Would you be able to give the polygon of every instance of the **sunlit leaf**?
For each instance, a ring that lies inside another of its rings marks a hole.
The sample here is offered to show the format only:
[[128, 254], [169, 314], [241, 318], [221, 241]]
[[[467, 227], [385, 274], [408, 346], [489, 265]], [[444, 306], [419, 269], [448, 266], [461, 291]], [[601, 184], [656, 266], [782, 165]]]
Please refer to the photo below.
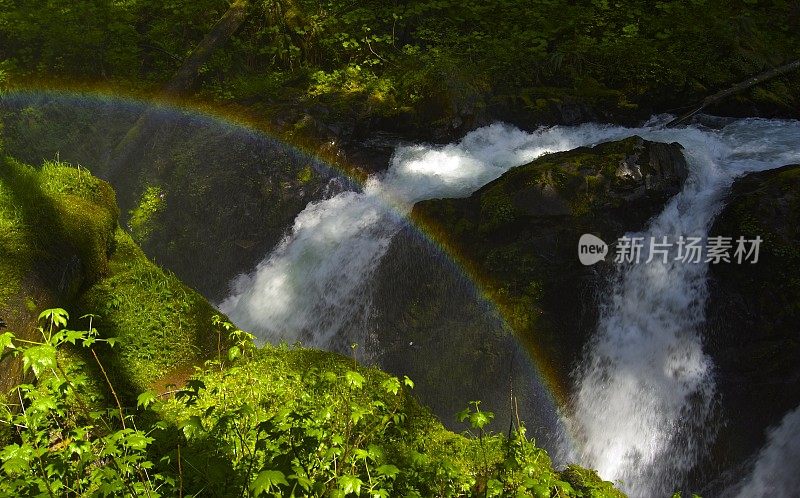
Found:
[[280, 485], [288, 486], [288, 483], [283, 473], [276, 470], [263, 470], [258, 475], [250, 487], [254, 497], [264, 493], [268, 493], [274, 489], [278, 490]]

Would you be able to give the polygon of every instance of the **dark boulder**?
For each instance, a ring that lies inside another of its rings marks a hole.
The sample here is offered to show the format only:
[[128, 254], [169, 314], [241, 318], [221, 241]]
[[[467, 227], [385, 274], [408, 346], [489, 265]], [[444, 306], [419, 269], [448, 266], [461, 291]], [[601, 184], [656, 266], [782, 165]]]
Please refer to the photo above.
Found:
[[709, 295], [707, 303], [707, 349], [714, 359], [717, 370], [717, 381], [726, 422], [716, 450], [722, 467], [737, 465], [763, 445], [765, 436], [760, 429], [778, 424], [786, 412], [800, 404], [800, 270], [800, 165], [795, 165], [747, 175], [737, 180], [732, 187], [726, 206], [712, 226], [711, 236], [762, 238], [757, 264], [722, 263], [710, 266]]
[[[605, 262], [592, 266], [581, 265], [577, 253], [578, 240], [583, 233], [593, 233], [610, 243], [627, 231], [640, 230], [680, 188], [688, 173], [679, 144], [660, 144], [633, 137], [622, 140], [548, 155], [513, 169], [467, 198], [428, 200], [415, 205], [411, 216], [450, 256], [445, 256], [411, 226], [395, 238], [377, 274], [374, 304], [375, 322], [374, 338], [383, 368], [409, 375], [417, 381], [417, 391], [446, 421], [470, 399], [480, 399], [497, 413], [500, 424], [507, 424], [510, 416], [509, 390], [514, 383], [517, 394], [529, 394], [520, 407], [525, 418], [542, 422], [543, 395], [530, 387], [535, 377], [546, 377], [549, 389], [559, 392], [597, 319], [597, 293], [602, 291], [612, 267], [613, 247]], [[528, 356], [534, 356], [540, 372], [533, 371]], [[533, 427], [537, 438], [547, 437]]]

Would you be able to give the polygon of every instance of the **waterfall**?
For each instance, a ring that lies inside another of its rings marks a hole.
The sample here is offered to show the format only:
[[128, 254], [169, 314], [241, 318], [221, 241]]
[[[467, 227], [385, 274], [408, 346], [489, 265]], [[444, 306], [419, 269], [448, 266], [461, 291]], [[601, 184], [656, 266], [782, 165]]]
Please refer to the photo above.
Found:
[[310, 204], [298, 215], [290, 232], [273, 252], [262, 261], [253, 272], [240, 276], [233, 282], [231, 295], [219, 306], [237, 325], [271, 341], [300, 341], [306, 345], [343, 351], [352, 342], [362, 343], [363, 337], [359, 336], [368, 314], [370, 298], [369, 288], [370, 278], [414, 203], [423, 199], [467, 196], [512, 167], [526, 163], [545, 153], [564, 150], [629, 134], [624, 129], [590, 125], [574, 128], [552, 128], [526, 133], [510, 126], [496, 124], [472, 132], [455, 144], [444, 146], [410, 146], [397, 149], [387, 173], [369, 178], [361, 192], [347, 191], [325, 200]]
[[[682, 143], [691, 171], [683, 189], [649, 225], [643, 236], [704, 236], [735, 176], [800, 161], [800, 123], [788, 121], [749, 119], [734, 121], [718, 131], [694, 126], [679, 129], [627, 128], [589, 124], [573, 127], [550, 127], [527, 133], [500, 123], [474, 131], [453, 145], [399, 147], [386, 173], [369, 178], [361, 192], [347, 191], [306, 207], [282, 242], [251, 273], [239, 276], [232, 284], [232, 294], [219, 306], [238, 326], [252, 331], [264, 340], [293, 342], [342, 351], [351, 342], [364, 341], [359, 335], [369, 315], [371, 277], [414, 202], [430, 198], [467, 196], [511, 167], [523, 164], [543, 154], [638, 135], [650, 140]], [[598, 470], [603, 478], [620, 482], [623, 489], [634, 497], [665, 495], [680, 485], [704, 451], [714, 432], [707, 424], [715, 392], [713, 364], [704, 351], [699, 329], [704, 319], [706, 264], [656, 263], [620, 266], [602, 308], [599, 326], [576, 373], [572, 402], [565, 409], [565, 423], [572, 435], [564, 450], [569, 459]]]
[[792, 498], [800, 489], [800, 473], [798, 469], [800, 465], [800, 406], [785, 415], [779, 426], [769, 431], [767, 442], [757, 456], [751, 474], [739, 484], [738, 489], [731, 493], [740, 498]]
[[[586, 356], [576, 373], [575, 390], [567, 421], [577, 441], [568, 455], [597, 470], [602, 477], [619, 482], [622, 488], [633, 497], [667, 496], [680, 487], [714, 436], [715, 428], [710, 422], [715, 392], [712, 361], [704, 352], [699, 327], [704, 321], [707, 264], [676, 263], [673, 252], [665, 264], [659, 257], [648, 263], [620, 265], [604, 302], [596, 334], [588, 346]], [[799, 160], [800, 123], [749, 119], [735, 122], [717, 131], [695, 129], [661, 130], [641, 134], [646, 138], [665, 141], [676, 140], [684, 146], [690, 174], [683, 188], [650, 223], [643, 233], [633, 235], [660, 240], [665, 236], [674, 243], [680, 237], [705, 237], [727, 189], [735, 177], [744, 173], [780, 166]], [[646, 246], [642, 254], [642, 262], [649, 258]]]

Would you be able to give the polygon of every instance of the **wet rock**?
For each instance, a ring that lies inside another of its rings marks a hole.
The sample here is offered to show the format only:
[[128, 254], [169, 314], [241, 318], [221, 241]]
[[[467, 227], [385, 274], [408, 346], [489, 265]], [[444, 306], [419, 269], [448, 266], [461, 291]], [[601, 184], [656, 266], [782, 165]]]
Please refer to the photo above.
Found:
[[[137, 241], [147, 254], [211, 300], [218, 301], [227, 296], [230, 279], [240, 273], [250, 271], [281, 239], [296, 216], [310, 202], [322, 199], [328, 181], [338, 174], [325, 164], [279, 141], [212, 120], [170, 111], [152, 115], [151, 132], [142, 139], [142, 146], [122, 165], [106, 154], [122, 141], [144, 108], [121, 109], [115, 106], [99, 103], [76, 106], [69, 100], [43, 97], [20, 108], [14, 103], [2, 103], [0, 117], [6, 128], [5, 150], [25, 161], [37, 163], [44, 157], [58, 157], [73, 164], [89, 165], [95, 175], [110, 182], [116, 191], [121, 211], [121, 225], [126, 227], [133, 211], [143, 204], [147, 187], [154, 186], [162, 190], [163, 208], [152, 214], [150, 232]], [[323, 124], [311, 114], [327, 117], [332, 113], [323, 105], [289, 112], [293, 125], [318, 130]], [[31, 113], [25, 109], [36, 109], [35, 120], [25, 119]], [[247, 241], [245, 251], [240, 241]]]
[[[610, 243], [627, 231], [640, 230], [682, 186], [688, 171], [679, 144], [663, 144], [633, 138], [548, 155], [513, 169], [467, 198], [423, 201], [414, 206], [412, 217], [448, 253], [444, 256], [429, 240], [412, 227], [395, 237], [378, 271], [374, 303], [376, 350], [381, 351], [380, 364], [391, 371], [409, 374], [417, 383], [417, 390], [447, 423], [447, 415], [481, 394], [487, 408], [497, 412], [498, 429], [512, 419], [509, 390], [525, 394], [519, 403], [524, 419], [543, 421], [542, 409], [550, 402], [534, 384], [537, 378], [549, 378], [547, 390], [561, 391], [588, 335], [596, 328], [598, 296], [608, 280], [613, 254], [593, 267], [580, 264], [576, 246], [582, 233], [593, 233]], [[539, 426], [530, 428], [543, 443], [551, 436]], [[536, 358], [538, 371], [529, 362], [528, 357]]]
[[800, 274], [800, 164], [749, 174], [737, 180], [732, 187], [726, 205], [711, 229], [710, 236], [744, 237], [749, 240], [757, 236], [762, 238], [757, 264], [738, 264], [734, 261], [709, 266], [709, 297], [707, 303], [707, 350], [714, 359], [717, 370], [716, 378], [727, 423], [719, 437], [718, 452], [722, 466], [736, 465], [762, 446], [765, 436], [751, 427], [767, 427], [779, 423], [785, 413], [800, 403]]

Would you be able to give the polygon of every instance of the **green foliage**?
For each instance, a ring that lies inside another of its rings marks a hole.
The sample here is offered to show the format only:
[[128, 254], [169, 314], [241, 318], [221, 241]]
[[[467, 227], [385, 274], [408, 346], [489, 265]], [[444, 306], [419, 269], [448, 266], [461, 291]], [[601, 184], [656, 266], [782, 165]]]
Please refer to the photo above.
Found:
[[[341, 103], [340, 112], [388, 116], [408, 110], [429, 123], [451, 119], [500, 103], [540, 117], [551, 116], [561, 104], [579, 102], [611, 115], [656, 107], [679, 107], [772, 66], [796, 58], [800, 45], [797, 6], [791, 1], [733, 3], [720, 0], [592, 2], [498, 0], [493, 2], [442, 0], [414, 0], [400, 3], [369, 0], [356, 5], [338, 0], [250, 0], [246, 23], [201, 69], [202, 91], [213, 98], [285, 102], [288, 97]], [[0, 81], [59, 75], [80, 79], [115, 79], [139, 86], [168, 80], [228, 7], [228, 1], [208, 0], [194, 2], [131, 0], [123, 2], [2, 0], [0, 12]], [[799, 77], [791, 75], [751, 92], [745, 98], [789, 112], [795, 106]]]
[[128, 224], [130, 228], [134, 240], [139, 243], [147, 239], [153, 230], [157, 215], [163, 211], [166, 207], [165, 195], [162, 189], [158, 186], [148, 186], [144, 191], [138, 204], [134, 209], [130, 211]]
[[154, 464], [148, 460], [147, 448], [154, 441], [146, 432], [126, 426], [134, 421], [119, 409], [94, 407], [93, 400], [86, 398], [87, 377], [84, 373], [67, 370], [57, 359], [57, 350], [70, 344], [90, 349], [98, 342], [103, 342], [95, 328], [79, 331], [66, 329], [68, 314], [64, 309], [51, 309], [39, 314], [41, 341], [22, 340], [7, 332], [0, 343], [2, 356], [21, 356], [26, 369], [30, 368], [35, 376], [36, 384], [20, 384], [11, 391], [9, 399], [0, 409], [0, 422], [12, 428], [14, 441], [0, 450], [0, 496], [138, 496], [142, 495], [161, 496], [158, 490], [169, 484], [169, 479], [157, 473], [151, 473]]
[[[60, 308], [41, 313], [41, 342], [22, 340], [7, 332], [0, 336], [3, 355], [25, 357], [35, 375], [35, 383], [17, 385], [2, 409], [0, 421], [12, 428], [13, 438], [0, 452], [0, 495], [89, 496], [194, 496], [200, 493], [221, 496], [456, 496], [623, 496], [590, 471], [570, 467], [580, 480], [553, 471], [548, 456], [525, 437], [522, 427], [509, 439], [482, 431], [491, 414], [480, 410], [477, 402], [462, 414], [480, 433], [480, 440], [449, 433], [410, 396], [411, 380], [401, 380], [372, 369], [353, 368], [352, 360], [319, 351], [252, 346], [251, 337], [217, 316], [214, 326], [228, 334], [227, 341], [247, 351], [226, 368], [217, 368], [220, 361], [210, 361], [171, 400], [147, 391], [138, 396], [136, 410], [94, 395], [85, 370], [73, 368], [59, 358], [58, 350], [74, 346], [94, 353], [95, 344], [104, 341], [91, 324], [86, 331], [67, 330], [69, 314]], [[103, 375], [113, 393], [111, 379]]]

